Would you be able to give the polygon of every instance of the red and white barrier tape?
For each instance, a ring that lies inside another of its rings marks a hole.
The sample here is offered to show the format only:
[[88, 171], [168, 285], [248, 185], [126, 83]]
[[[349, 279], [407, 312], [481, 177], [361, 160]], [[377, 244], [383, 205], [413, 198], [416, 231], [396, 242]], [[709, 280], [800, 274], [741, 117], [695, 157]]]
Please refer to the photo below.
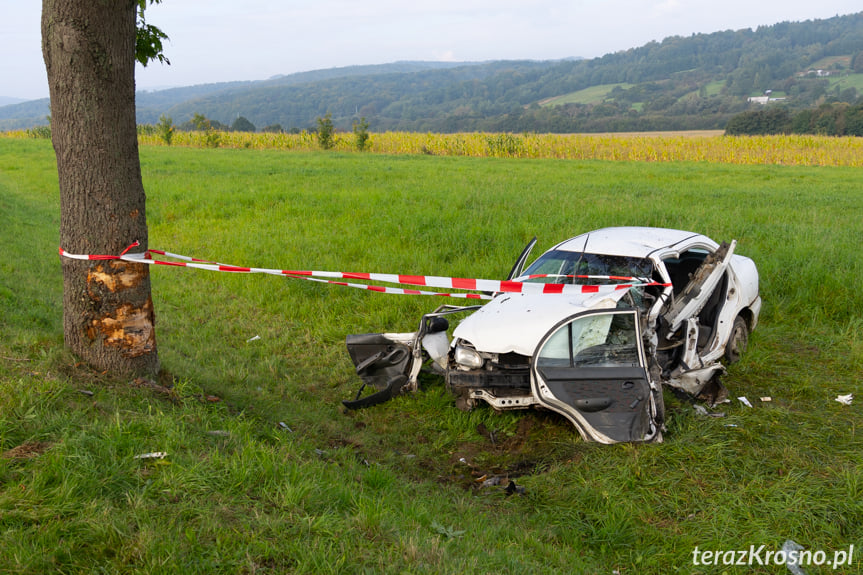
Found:
[[[661, 283], [646, 281], [640, 278], [620, 276], [565, 276], [537, 275], [527, 276], [523, 279], [555, 277], [573, 277], [585, 279], [597, 279], [629, 282], [609, 285], [590, 285], [543, 283], [525, 283], [521, 281], [510, 281], [376, 273], [362, 273], [272, 269], [229, 265], [153, 249], [143, 253], [129, 254], [129, 250], [140, 244], [135, 242], [118, 255], [71, 254], [59, 247], [59, 252], [62, 257], [79, 260], [120, 260], [151, 265], [163, 265], [235, 273], [258, 273], [284, 276], [361, 289], [382, 293], [409, 295], [430, 295], [446, 297], [476, 299], [492, 299], [487, 294], [437, 292], [342, 282], [333, 280], [361, 280], [385, 283], [495, 293], [500, 292], [534, 294], [589, 293], [629, 289], [633, 287], [668, 286]], [[156, 260], [151, 257], [152, 253], [184, 261], [178, 262]]]

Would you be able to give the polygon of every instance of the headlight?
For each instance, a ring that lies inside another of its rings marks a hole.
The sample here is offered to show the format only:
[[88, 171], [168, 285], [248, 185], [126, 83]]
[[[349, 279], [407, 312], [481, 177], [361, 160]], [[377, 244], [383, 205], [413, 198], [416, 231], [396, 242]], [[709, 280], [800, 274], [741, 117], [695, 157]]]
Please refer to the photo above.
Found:
[[455, 349], [454, 360], [459, 365], [471, 369], [480, 369], [483, 365], [484, 361], [478, 352], [473, 349], [458, 345]]

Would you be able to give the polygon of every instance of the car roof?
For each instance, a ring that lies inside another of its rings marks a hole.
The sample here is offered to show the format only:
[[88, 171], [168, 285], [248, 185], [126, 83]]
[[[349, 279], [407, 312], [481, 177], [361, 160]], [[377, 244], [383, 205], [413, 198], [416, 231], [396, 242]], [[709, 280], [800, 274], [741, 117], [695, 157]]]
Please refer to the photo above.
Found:
[[655, 251], [673, 247], [681, 243], [690, 244], [702, 244], [715, 249], [718, 244], [705, 236], [693, 232], [663, 228], [641, 227], [609, 227], [582, 234], [558, 244], [554, 249], [567, 251], [647, 258]]

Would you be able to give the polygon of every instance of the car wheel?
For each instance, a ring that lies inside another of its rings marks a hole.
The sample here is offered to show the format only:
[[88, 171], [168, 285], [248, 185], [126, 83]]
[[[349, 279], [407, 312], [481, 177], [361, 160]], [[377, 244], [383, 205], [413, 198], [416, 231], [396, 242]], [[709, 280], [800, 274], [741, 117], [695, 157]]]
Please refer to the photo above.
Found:
[[735, 318], [732, 328], [725, 350], [725, 357], [729, 364], [737, 362], [745, 351], [748, 343], [749, 333], [749, 329], [748, 324], [743, 316], [739, 315]]

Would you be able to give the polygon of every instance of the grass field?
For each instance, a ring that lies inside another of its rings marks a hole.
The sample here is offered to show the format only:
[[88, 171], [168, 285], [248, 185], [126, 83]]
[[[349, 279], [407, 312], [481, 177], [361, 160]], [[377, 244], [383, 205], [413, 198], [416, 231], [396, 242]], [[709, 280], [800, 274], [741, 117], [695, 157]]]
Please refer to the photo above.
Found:
[[[54, 156], [47, 140], [0, 138], [0, 573], [785, 573], [785, 566], [693, 565], [693, 550], [779, 549], [788, 538], [828, 555], [856, 546], [852, 566], [807, 568], [807, 572], [861, 573], [863, 538], [863, 396], [863, 257], [863, 194], [860, 168], [728, 164], [704, 162], [619, 162], [144, 146], [141, 151], [151, 247], [232, 264], [289, 269], [383, 272], [502, 278], [529, 237], [539, 236], [536, 254], [580, 232], [607, 225], [650, 225], [696, 230], [719, 240], [738, 239], [738, 250], [759, 265], [764, 309], [744, 360], [730, 368], [724, 381], [732, 396], [748, 396], [753, 409], [735, 401], [719, 408], [724, 418], [700, 417], [691, 406], [667, 393], [668, 427], [663, 444], [602, 446], [585, 443], [563, 419], [544, 412], [458, 411], [438, 380], [427, 379], [418, 393], [347, 415], [339, 407], [359, 386], [343, 344], [349, 333], [414, 330], [421, 314], [442, 303], [439, 298], [384, 295], [275, 277], [155, 268], [152, 276], [163, 377], [157, 382], [116, 380], [80, 365], [62, 347], [60, 266], [57, 254], [59, 207]], [[526, 493], [507, 496], [500, 487], [481, 487], [481, 477], [511, 476]], [[835, 402], [837, 394], [856, 394], [851, 406]], [[148, 452], [167, 452], [165, 459], [135, 459]]]
[[859, 91], [863, 90], [863, 74], [849, 74], [849, 75], [830, 77], [830, 85], [832, 88], [839, 84], [841, 90], [852, 87]]
[[621, 83], [607, 84], [594, 86], [564, 95], [558, 96], [541, 101], [539, 105], [544, 107], [549, 106], [556, 106], [573, 103], [582, 104], [594, 104], [599, 103], [606, 99], [611, 90], [616, 87], [620, 87], [625, 90], [631, 88], [633, 84]]

